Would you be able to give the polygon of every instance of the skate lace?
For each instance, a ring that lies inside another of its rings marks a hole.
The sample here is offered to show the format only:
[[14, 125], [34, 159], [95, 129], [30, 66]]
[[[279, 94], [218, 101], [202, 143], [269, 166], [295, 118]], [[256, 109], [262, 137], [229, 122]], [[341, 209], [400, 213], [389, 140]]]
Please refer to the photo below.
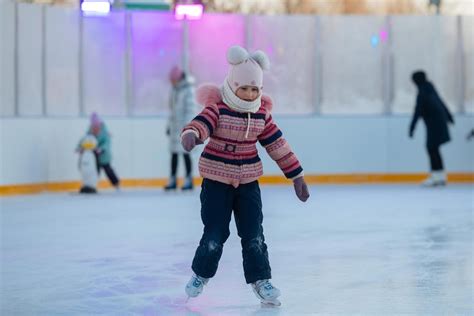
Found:
[[264, 290], [270, 291], [274, 289], [274, 288], [271, 283], [267, 280], [265, 280], [257, 282], [258, 287], [261, 288], [266, 289]]
[[203, 282], [197, 278], [196, 277], [193, 281], [193, 286], [195, 287], [199, 287], [201, 286]]

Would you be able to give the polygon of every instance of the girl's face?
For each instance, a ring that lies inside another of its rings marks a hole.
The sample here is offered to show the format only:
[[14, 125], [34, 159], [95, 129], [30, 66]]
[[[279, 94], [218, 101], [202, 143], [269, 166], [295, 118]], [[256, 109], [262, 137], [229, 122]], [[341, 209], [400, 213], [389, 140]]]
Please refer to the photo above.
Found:
[[243, 100], [248, 101], [253, 101], [257, 99], [259, 95], [259, 90], [257, 87], [253, 86], [243, 86], [239, 88], [238, 89], [236, 92], [237, 97], [238, 97]]

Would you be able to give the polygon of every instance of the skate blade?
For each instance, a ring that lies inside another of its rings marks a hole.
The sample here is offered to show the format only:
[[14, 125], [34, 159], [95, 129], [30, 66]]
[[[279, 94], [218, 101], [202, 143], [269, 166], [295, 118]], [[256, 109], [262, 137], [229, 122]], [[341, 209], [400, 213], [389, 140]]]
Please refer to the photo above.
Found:
[[262, 307], [277, 307], [281, 306], [281, 302], [277, 299], [273, 299], [275, 300], [261, 300], [261, 303]]

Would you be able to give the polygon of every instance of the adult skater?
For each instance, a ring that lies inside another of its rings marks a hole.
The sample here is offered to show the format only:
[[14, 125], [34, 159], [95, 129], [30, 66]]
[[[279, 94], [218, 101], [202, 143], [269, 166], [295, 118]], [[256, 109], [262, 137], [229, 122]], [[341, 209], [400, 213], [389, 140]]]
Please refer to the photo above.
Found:
[[412, 139], [417, 121], [421, 117], [425, 123], [426, 127], [426, 147], [430, 161], [431, 173], [429, 177], [421, 184], [425, 186], [432, 186], [445, 185], [447, 180], [440, 151], [440, 146], [450, 141], [450, 137], [447, 122], [454, 123], [453, 117], [438, 94], [432, 83], [427, 80], [424, 71], [417, 71], [412, 74], [412, 79], [418, 90], [414, 114], [410, 126], [409, 135]]
[[110, 134], [109, 134], [105, 124], [98, 115], [95, 111], [90, 117], [90, 126], [87, 133], [96, 137], [97, 142], [97, 146], [95, 152], [97, 158], [98, 164], [98, 174], [102, 168], [103, 169], [112, 185], [118, 190], [120, 187], [120, 181], [112, 167], [111, 164], [112, 157], [111, 152], [111, 145]]
[[310, 197], [303, 175], [303, 169], [271, 116], [272, 103], [269, 97], [262, 96], [263, 70], [270, 66], [266, 55], [259, 50], [251, 54], [241, 47], [235, 46], [228, 49], [227, 58], [230, 65], [230, 70], [221, 88], [213, 86], [204, 86], [198, 90], [198, 101], [205, 106], [204, 110], [185, 127], [182, 134], [182, 145], [186, 151], [190, 151], [197, 145], [210, 138], [200, 158], [199, 169], [203, 179], [201, 195], [201, 216], [204, 226], [204, 231], [192, 263], [193, 275], [186, 286], [185, 291], [189, 297], [196, 297], [202, 292], [205, 284], [215, 275], [225, 242], [229, 236], [229, 225], [233, 210], [238, 233], [241, 239], [244, 272], [246, 280], [262, 303], [279, 305], [278, 297], [281, 292], [270, 283], [271, 271], [262, 226], [263, 218], [261, 196], [257, 179], [263, 174], [262, 166], [256, 147], [257, 140], [281, 169], [287, 178], [293, 180], [297, 197], [304, 202]]
[[185, 74], [181, 69], [176, 66], [172, 68], [169, 75], [169, 79], [172, 85], [171, 95], [169, 104], [170, 108], [170, 114], [167, 129], [167, 133], [170, 143], [169, 142], [171, 157], [171, 173], [168, 183], [165, 187], [165, 190], [173, 190], [177, 188], [177, 169], [179, 157], [181, 154], [184, 159], [186, 171], [185, 180], [181, 190], [193, 190], [192, 166], [191, 155], [183, 150], [180, 141], [180, 135], [183, 128], [195, 115], [195, 96], [193, 84], [194, 80], [189, 74]]

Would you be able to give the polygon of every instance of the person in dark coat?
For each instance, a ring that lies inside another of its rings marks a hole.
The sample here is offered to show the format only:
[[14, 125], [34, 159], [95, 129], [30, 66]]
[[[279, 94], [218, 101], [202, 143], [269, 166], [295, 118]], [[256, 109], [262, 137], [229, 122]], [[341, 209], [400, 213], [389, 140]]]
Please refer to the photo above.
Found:
[[440, 146], [450, 141], [450, 136], [448, 126], [448, 122], [454, 125], [454, 120], [451, 114], [437, 92], [432, 83], [428, 81], [423, 71], [417, 71], [412, 74], [412, 79], [418, 90], [415, 111], [410, 126], [409, 135], [412, 139], [417, 121], [421, 117], [425, 123], [427, 139], [426, 140], [426, 146], [429, 157], [431, 169], [431, 174], [429, 178], [423, 182], [423, 185], [428, 186], [446, 185], [446, 177], [443, 162], [440, 151]]

